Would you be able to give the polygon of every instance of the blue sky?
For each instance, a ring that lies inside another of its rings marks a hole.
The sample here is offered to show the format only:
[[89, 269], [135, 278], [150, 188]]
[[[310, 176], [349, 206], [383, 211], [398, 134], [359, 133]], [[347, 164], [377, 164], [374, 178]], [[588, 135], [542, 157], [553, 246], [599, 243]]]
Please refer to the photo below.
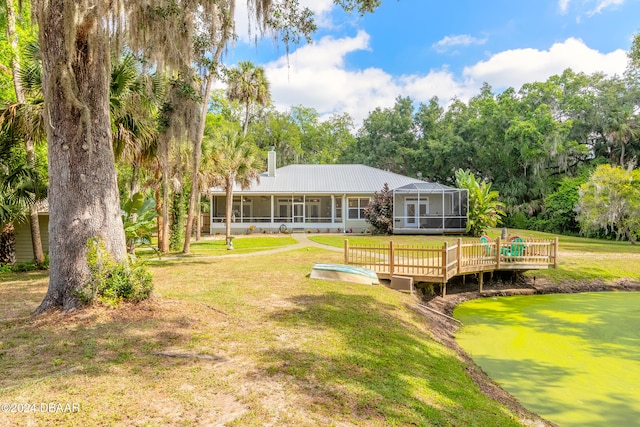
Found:
[[519, 89], [523, 83], [545, 80], [569, 67], [578, 72], [620, 74], [624, 71], [632, 36], [640, 31], [640, 0], [385, 0], [375, 13], [363, 17], [346, 14], [329, 0], [299, 0], [314, 11], [319, 28], [310, 45], [291, 46], [289, 58], [285, 54], [285, 48], [270, 39], [261, 40], [257, 46], [247, 38], [246, 9], [240, 7], [237, 14], [239, 40], [225, 60], [230, 65], [245, 59], [264, 66], [271, 85], [272, 97], [277, 109], [284, 110], [295, 104], [313, 107], [324, 117], [337, 113], [348, 112], [359, 124], [375, 107], [390, 107], [397, 96], [410, 96], [416, 102], [425, 102], [436, 95], [444, 106], [454, 97], [466, 100], [477, 94], [483, 82], [488, 82], [497, 92], [509, 86]]

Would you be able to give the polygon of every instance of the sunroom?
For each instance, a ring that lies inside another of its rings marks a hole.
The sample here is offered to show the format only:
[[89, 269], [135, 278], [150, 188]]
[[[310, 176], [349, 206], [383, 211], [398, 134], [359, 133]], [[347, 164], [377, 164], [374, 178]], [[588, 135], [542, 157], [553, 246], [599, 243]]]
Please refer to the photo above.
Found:
[[394, 234], [429, 234], [462, 233], [466, 231], [468, 211], [468, 190], [453, 188], [441, 184], [428, 182], [414, 182], [393, 190], [393, 226]]

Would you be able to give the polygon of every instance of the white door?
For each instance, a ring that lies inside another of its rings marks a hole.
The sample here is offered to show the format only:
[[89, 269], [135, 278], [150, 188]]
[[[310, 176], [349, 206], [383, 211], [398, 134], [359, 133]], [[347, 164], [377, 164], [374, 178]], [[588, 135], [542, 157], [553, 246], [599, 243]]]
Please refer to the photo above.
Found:
[[429, 212], [428, 205], [428, 200], [412, 200], [410, 199], [405, 201], [405, 227], [410, 228], [420, 228], [420, 218], [423, 218], [427, 216]]
[[304, 222], [304, 203], [302, 202], [294, 202], [293, 205], [293, 222], [296, 223], [300, 223]]

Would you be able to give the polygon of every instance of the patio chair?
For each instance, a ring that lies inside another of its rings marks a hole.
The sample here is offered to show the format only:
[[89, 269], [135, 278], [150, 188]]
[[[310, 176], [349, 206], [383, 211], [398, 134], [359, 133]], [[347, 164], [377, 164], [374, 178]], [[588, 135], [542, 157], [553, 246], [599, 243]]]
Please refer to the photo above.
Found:
[[[518, 236], [513, 236], [515, 237], [510, 238], [510, 243], [508, 246], [501, 248], [501, 254], [509, 258], [520, 257], [524, 255], [525, 249], [526, 247], [522, 238]], [[513, 261], [512, 259], [508, 261]]]
[[492, 256], [492, 245], [491, 238], [485, 235], [480, 237], [480, 242], [484, 251], [486, 256]]

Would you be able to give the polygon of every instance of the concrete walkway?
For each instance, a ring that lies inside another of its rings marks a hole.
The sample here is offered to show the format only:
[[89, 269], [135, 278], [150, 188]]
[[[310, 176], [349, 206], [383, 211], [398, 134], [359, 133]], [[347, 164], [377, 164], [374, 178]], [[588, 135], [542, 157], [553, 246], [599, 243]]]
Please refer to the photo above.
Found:
[[343, 252], [343, 248], [342, 248], [321, 244], [309, 239], [308, 235], [304, 233], [293, 233], [289, 235], [297, 241], [295, 244], [263, 251], [259, 251], [241, 254], [234, 254], [222, 255], [225, 257], [240, 257], [255, 256], [285, 252], [293, 250], [302, 249], [308, 247], [314, 247], [339, 252]]
[[149, 261], [163, 261], [183, 259], [209, 259], [214, 258], [221, 259], [233, 257], [247, 257], [273, 254], [311, 247], [314, 247], [337, 252], [344, 252], [343, 248], [326, 245], [318, 243], [309, 239], [308, 235], [304, 233], [293, 233], [289, 235], [297, 242], [294, 244], [267, 250], [245, 253], [234, 253], [231, 251], [224, 255], [180, 255], [164, 256], [160, 258], [154, 258]]

